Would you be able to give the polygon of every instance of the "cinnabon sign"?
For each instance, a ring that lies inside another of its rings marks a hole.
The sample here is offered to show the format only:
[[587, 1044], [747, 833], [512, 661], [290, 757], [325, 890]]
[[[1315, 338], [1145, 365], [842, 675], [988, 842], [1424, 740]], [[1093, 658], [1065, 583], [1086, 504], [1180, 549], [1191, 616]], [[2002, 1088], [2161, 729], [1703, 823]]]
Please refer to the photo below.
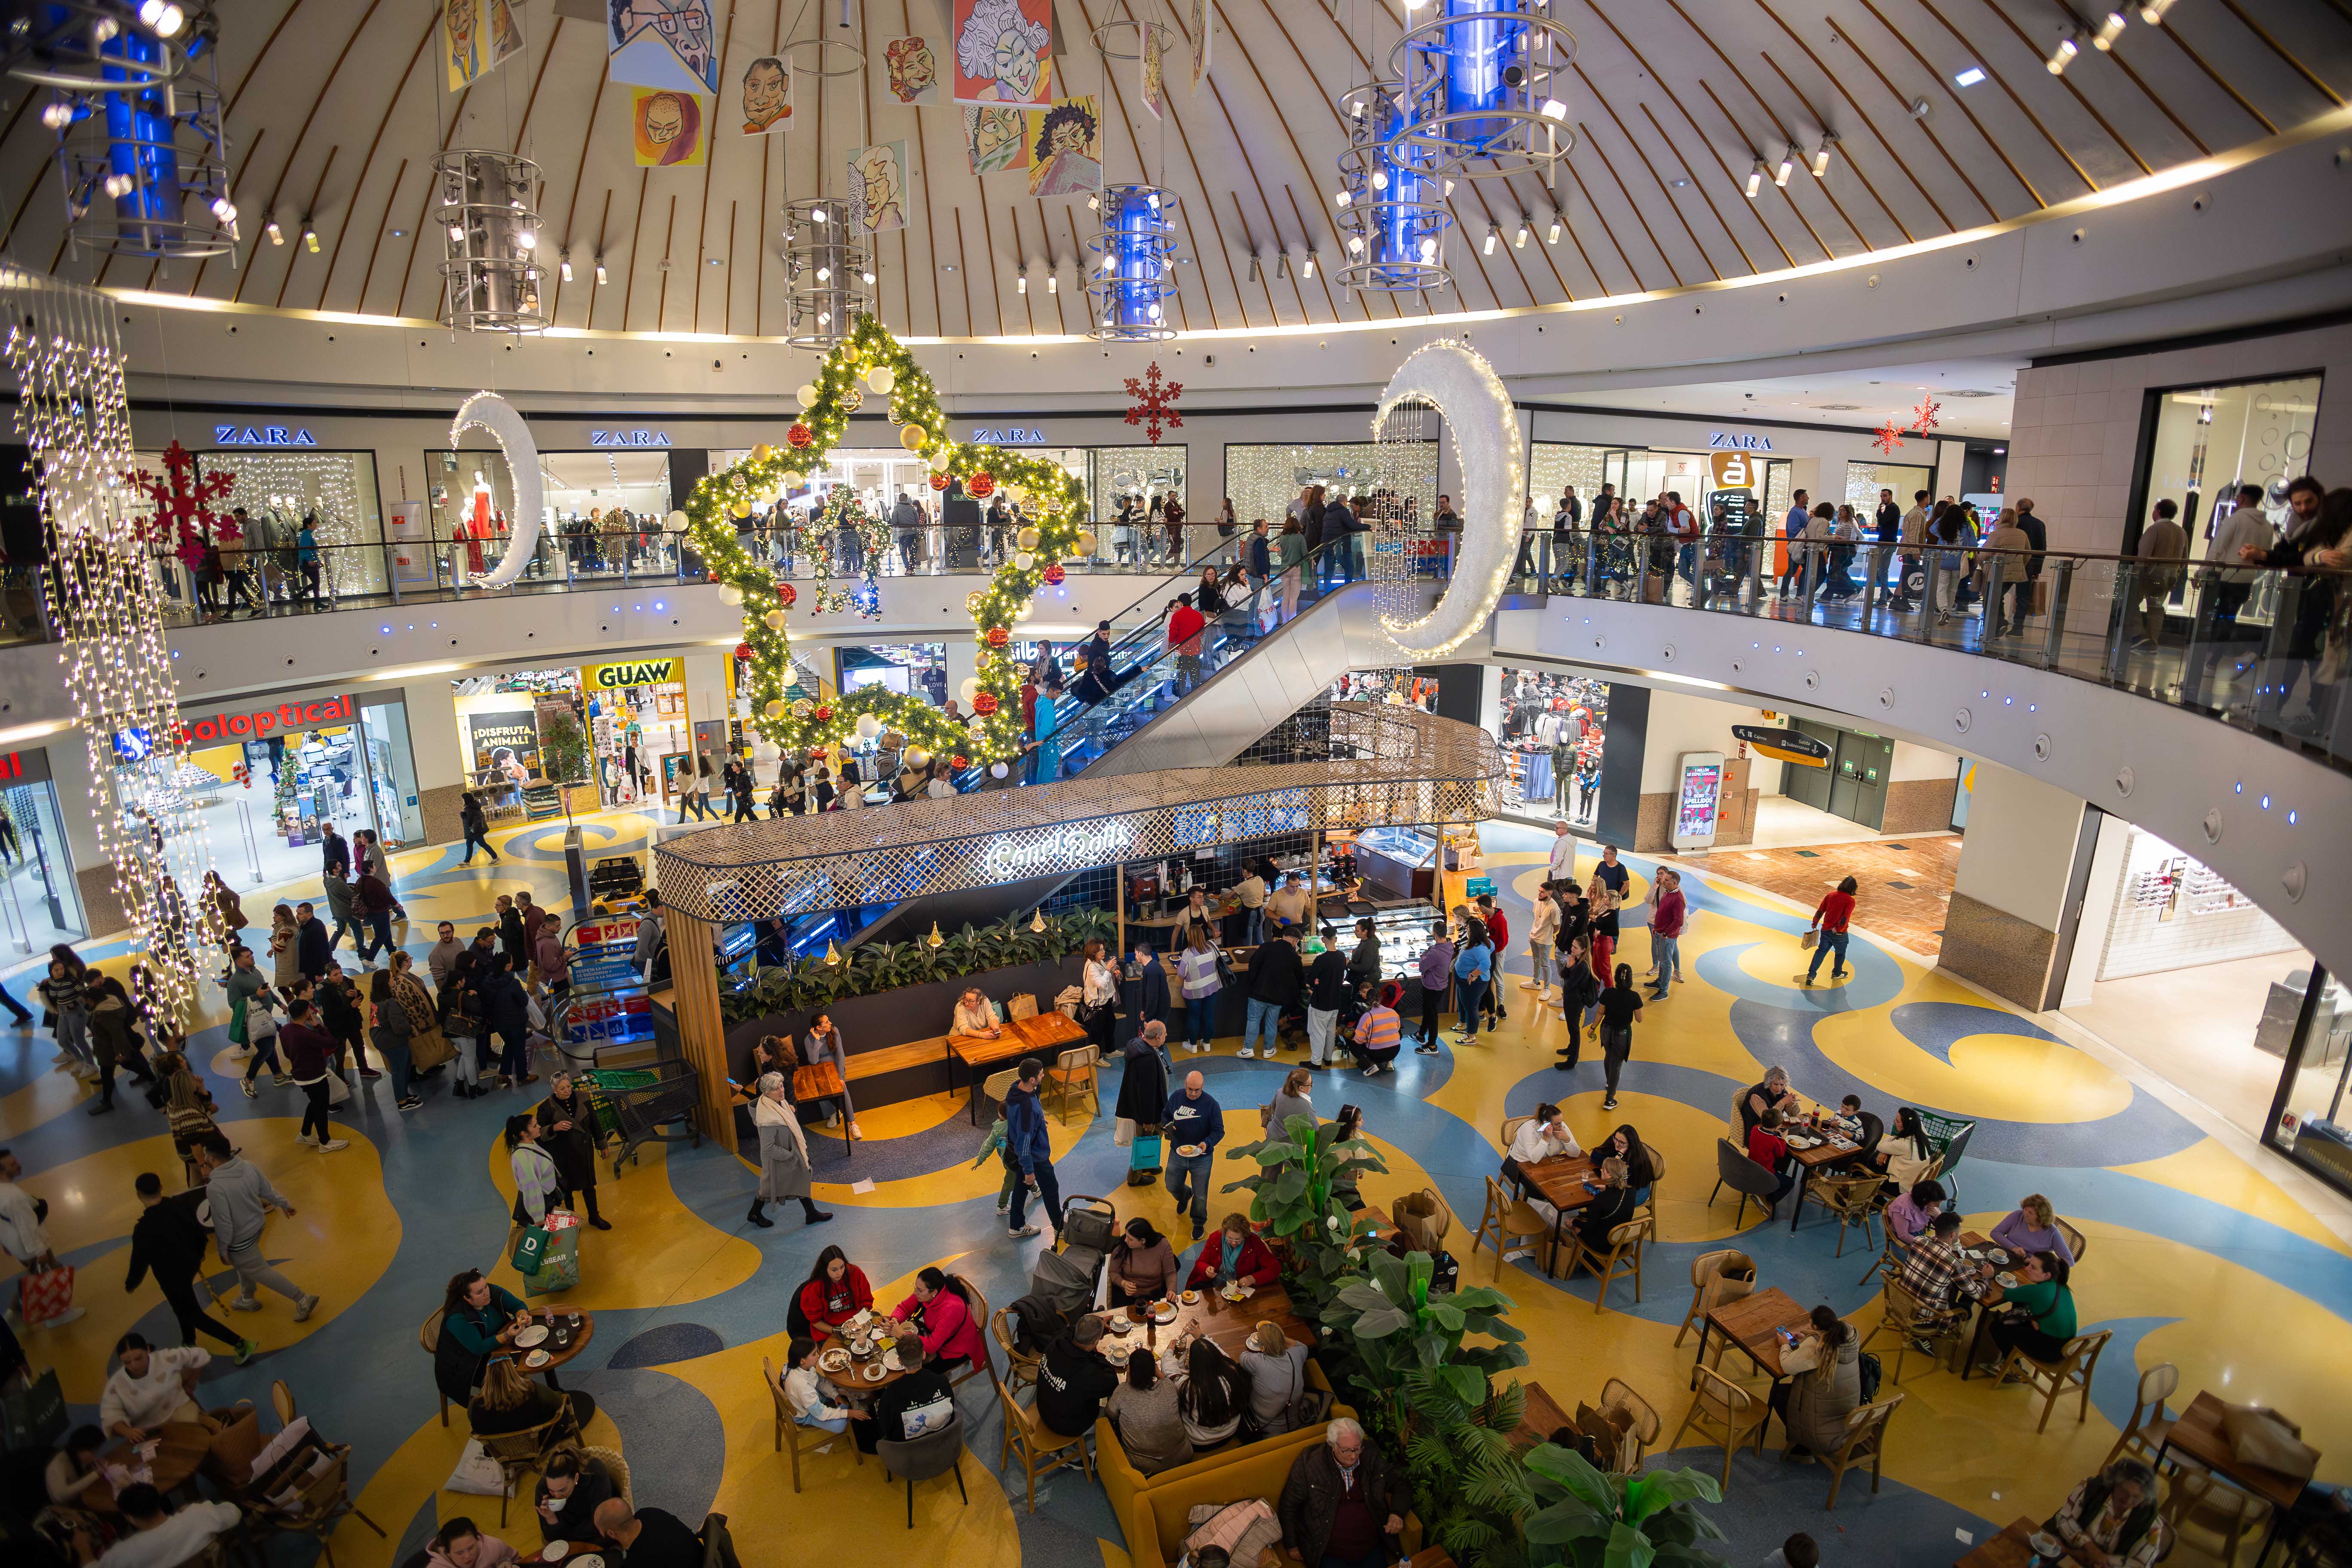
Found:
[[206, 744], [262, 738], [281, 731], [293, 731], [321, 724], [352, 721], [357, 712], [355, 697], [347, 694], [305, 703], [289, 701], [275, 709], [214, 715], [182, 723], [178, 737], [181, 744]]

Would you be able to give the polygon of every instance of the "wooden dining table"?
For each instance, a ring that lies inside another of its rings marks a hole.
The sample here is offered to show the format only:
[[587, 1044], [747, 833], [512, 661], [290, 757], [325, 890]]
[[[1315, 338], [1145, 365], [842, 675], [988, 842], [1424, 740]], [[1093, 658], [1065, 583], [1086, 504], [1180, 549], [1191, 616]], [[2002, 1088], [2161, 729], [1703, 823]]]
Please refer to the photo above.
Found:
[[1783, 1133], [1798, 1131], [1801, 1135], [1820, 1136], [1823, 1141], [1810, 1149], [1790, 1148], [1790, 1156], [1796, 1166], [1796, 1182], [1790, 1195], [1792, 1201], [1790, 1231], [1795, 1233], [1801, 1214], [1805, 1189], [1813, 1174], [1853, 1157], [1860, 1148], [1859, 1142], [1822, 1129], [1783, 1128]]
[[[207, 1426], [192, 1422], [163, 1423], [151, 1431], [148, 1439], [155, 1444], [155, 1452], [147, 1462], [152, 1484], [166, 1496], [185, 1484], [194, 1477], [209, 1449], [214, 1434]], [[93, 1510], [119, 1511], [114, 1492], [110, 1481], [101, 1479], [91, 1483], [82, 1493], [84, 1503]], [[128, 1447], [116, 1448], [107, 1458], [115, 1458], [129, 1451]]]
[[[846, 1104], [846, 1090], [837, 1065], [830, 1058], [795, 1068], [792, 1089], [793, 1103], [801, 1105], [829, 1099]], [[856, 1140], [850, 1136], [847, 1123], [855, 1118], [844, 1116], [843, 1140], [845, 1163], [853, 1158]]]
[[[866, 1358], [853, 1357], [849, 1364], [837, 1372], [826, 1368], [823, 1353], [819, 1356], [818, 1373], [843, 1393], [872, 1395], [917, 1371], [923, 1363], [919, 1357], [914, 1364], [892, 1371], [882, 1363], [882, 1347], [878, 1347]], [[849, 1349], [853, 1332], [848, 1325], [815, 1325], [828, 1342], [824, 1349]], [[874, 1324], [897, 1327], [886, 1314], [875, 1312]], [[865, 1375], [869, 1367], [882, 1366], [882, 1375], [869, 1379]], [[904, 1326], [903, 1331], [911, 1338], [917, 1332], [911, 1324]]]
[[2200, 1391], [2168, 1429], [2154, 1462], [2160, 1474], [2168, 1454], [2176, 1450], [2270, 1505], [2270, 1517], [2262, 1547], [2255, 1559], [2256, 1568], [2262, 1568], [2281, 1532], [2287, 1510], [2301, 1499], [2309, 1479], [2248, 1463], [2236, 1458], [2223, 1424], [2225, 1403], [2209, 1391]]
[[1566, 1217], [1571, 1211], [1589, 1205], [1598, 1194], [1587, 1189], [1586, 1183], [1598, 1180], [1594, 1161], [1589, 1153], [1568, 1158], [1554, 1157], [1531, 1164], [1521, 1163], [1517, 1167], [1524, 1188], [1530, 1187], [1556, 1211], [1546, 1269], [1547, 1277], [1555, 1277]]
[[1521, 1452], [1549, 1441], [1553, 1433], [1571, 1425], [1570, 1416], [1548, 1393], [1538, 1381], [1528, 1380], [1521, 1384], [1524, 1399], [1523, 1415], [1508, 1437], [1514, 1452]]
[[1802, 1307], [1775, 1286], [1711, 1310], [1703, 1317], [1697, 1358], [1704, 1363], [1709, 1333], [1720, 1333], [1744, 1352], [1761, 1370], [1776, 1382], [1785, 1375], [1781, 1363], [1783, 1343], [1776, 1331], [1782, 1329], [1797, 1330], [1810, 1325], [1810, 1310]]
[[1117, 1310], [1106, 1315], [1108, 1321], [1122, 1319], [1137, 1325], [1130, 1332], [1106, 1334], [1098, 1348], [1106, 1360], [1122, 1369], [1132, 1351], [1150, 1343], [1162, 1350], [1187, 1335], [1207, 1338], [1237, 1361], [1257, 1322], [1274, 1321], [1290, 1341], [1312, 1347], [1317, 1342], [1316, 1331], [1297, 1312], [1286, 1291], [1277, 1286], [1261, 1286], [1241, 1302], [1228, 1302], [1211, 1286], [1198, 1289], [1199, 1300], [1189, 1305], [1175, 1297], [1176, 1315], [1171, 1321], [1159, 1323], [1155, 1332], [1146, 1332], [1141, 1307]]
[[982, 1068], [1033, 1056], [1049, 1068], [1057, 1052], [1087, 1040], [1085, 1029], [1058, 1010], [1049, 1010], [1027, 1018], [1006, 1020], [998, 1037], [950, 1034], [945, 1037], [950, 1095], [954, 1092], [954, 1064], [961, 1061], [971, 1077], [971, 1120], [977, 1126], [979, 1105], [983, 1097]]
[[[580, 1324], [572, 1331], [568, 1343], [559, 1346], [553, 1334], [535, 1347], [518, 1347], [513, 1351], [517, 1365], [526, 1372], [543, 1374], [550, 1387], [560, 1389], [561, 1385], [555, 1374], [560, 1368], [575, 1359], [584, 1351], [594, 1333], [594, 1318], [592, 1312], [581, 1309], [578, 1312]], [[574, 1310], [562, 1307], [530, 1309], [536, 1324], [551, 1330], [555, 1317], [560, 1314], [568, 1319]], [[544, 1364], [535, 1367], [529, 1365], [527, 1360], [531, 1349], [545, 1350], [550, 1359]]]
[[[2031, 1568], [2039, 1560], [2030, 1542], [2032, 1536], [2042, 1530], [2042, 1522], [2022, 1515], [1993, 1536], [1979, 1543], [1967, 1555], [1956, 1561], [1955, 1568]], [[2081, 1560], [2069, 1551], [2064, 1560], [2072, 1564]]]

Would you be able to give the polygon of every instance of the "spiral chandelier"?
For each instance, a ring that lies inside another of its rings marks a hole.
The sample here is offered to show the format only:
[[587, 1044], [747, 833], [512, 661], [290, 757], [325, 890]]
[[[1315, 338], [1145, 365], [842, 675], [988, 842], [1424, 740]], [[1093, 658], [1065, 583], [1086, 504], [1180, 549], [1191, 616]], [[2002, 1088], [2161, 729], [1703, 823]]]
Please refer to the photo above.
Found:
[[1088, 337], [1102, 342], [1157, 342], [1177, 335], [1171, 308], [1180, 291], [1174, 271], [1174, 196], [1161, 188], [1145, 184], [1110, 186], [1100, 198], [1102, 227], [1087, 243], [1084, 279], [1090, 306]]

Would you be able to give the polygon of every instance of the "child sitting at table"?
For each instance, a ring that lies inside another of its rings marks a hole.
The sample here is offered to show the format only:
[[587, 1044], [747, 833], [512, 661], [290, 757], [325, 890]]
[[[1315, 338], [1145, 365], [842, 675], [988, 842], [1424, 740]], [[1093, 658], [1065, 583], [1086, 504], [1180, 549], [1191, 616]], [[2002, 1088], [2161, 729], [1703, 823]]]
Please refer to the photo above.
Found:
[[791, 1363], [783, 1380], [783, 1388], [797, 1424], [837, 1435], [845, 1431], [852, 1413], [845, 1404], [835, 1404], [828, 1396], [832, 1387], [817, 1372], [818, 1347], [814, 1339], [801, 1335], [791, 1342], [788, 1353]]

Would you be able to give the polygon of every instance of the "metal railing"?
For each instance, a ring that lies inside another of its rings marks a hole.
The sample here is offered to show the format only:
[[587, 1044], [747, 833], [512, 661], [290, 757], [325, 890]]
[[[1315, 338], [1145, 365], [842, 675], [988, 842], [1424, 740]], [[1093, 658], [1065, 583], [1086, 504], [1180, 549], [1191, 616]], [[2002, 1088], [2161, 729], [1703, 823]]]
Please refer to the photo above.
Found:
[[2352, 650], [2352, 573], [2058, 551], [2010, 550], [1940, 542], [1915, 545], [1709, 535], [1692, 544], [1645, 532], [1528, 531], [1512, 584], [1517, 591], [1622, 600], [1853, 631], [1952, 649], [2076, 677], [2207, 714], [2267, 739], [2352, 766], [2352, 706], [2345, 679]]

